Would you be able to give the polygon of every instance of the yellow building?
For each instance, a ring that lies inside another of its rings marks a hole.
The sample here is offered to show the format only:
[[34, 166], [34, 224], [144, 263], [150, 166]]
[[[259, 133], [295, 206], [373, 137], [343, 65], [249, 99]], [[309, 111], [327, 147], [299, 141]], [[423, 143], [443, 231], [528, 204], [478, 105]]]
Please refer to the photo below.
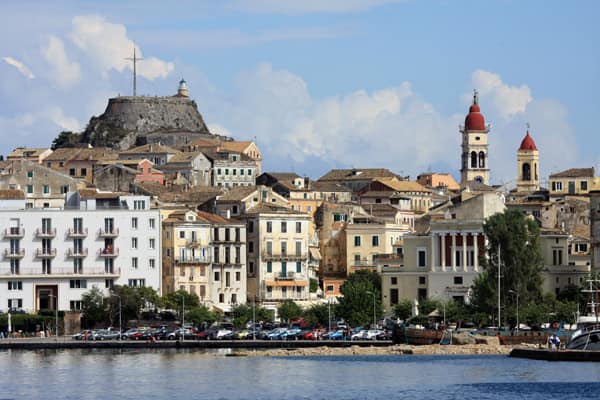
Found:
[[594, 167], [589, 168], [574, 168], [550, 175], [549, 178], [550, 188], [550, 196], [554, 197], [558, 197], [566, 195], [578, 195], [587, 194], [592, 190], [600, 188], [600, 182], [599, 178], [595, 176]]

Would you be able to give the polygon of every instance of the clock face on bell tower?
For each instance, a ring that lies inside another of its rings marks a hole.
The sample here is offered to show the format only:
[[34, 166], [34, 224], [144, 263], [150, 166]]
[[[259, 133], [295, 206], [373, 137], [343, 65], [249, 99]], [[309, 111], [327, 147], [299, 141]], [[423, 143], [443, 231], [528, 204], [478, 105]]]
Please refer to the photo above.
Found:
[[484, 178], [481, 176], [479, 175], [474, 178], [474, 181], [478, 183], [482, 183], [484, 182]]

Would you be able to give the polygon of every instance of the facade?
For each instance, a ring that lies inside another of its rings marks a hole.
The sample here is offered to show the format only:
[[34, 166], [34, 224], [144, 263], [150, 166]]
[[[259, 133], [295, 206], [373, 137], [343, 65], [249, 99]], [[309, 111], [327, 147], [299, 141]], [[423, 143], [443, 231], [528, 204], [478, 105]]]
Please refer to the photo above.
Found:
[[376, 178], [366, 187], [359, 193], [360, 204], [378, 203], [395, 205], [402, 210], [411, 210], [417, 212], [425, 212], [429, 210], [432, 205], [432, 191], [413, 181], [408, 181], [400, 180], [394, 177], [390, 178]]
[[93, 183], [94, 169], [99, 165], [108, 160], [114, 160], [118, 158], [118, 154], [113, 149], [100, 147], [96, 148], [58, 148], [51, 154], [45, 158], [43, 162], [47, 168], [51, 168], [69, 176], [82, 179], [89, 183]]
[[427, 188], [434, 189], [434, 190], [441, 189], [445, 192], [452, 191], [456, 191], [460, 189], [459, 185], [451, 175], [447, 173], [423, 173], [417, 176], [417, 183], [418, 183]]
[[212, 163], [212, 185], [220, 187], [229, 188], [240, 186], [254, 186], [256, 181], [257, 174], [259, 169], [256, 161], [242, 153], [231, 151], [218, 150], [218, 151], [206, 151], [202, 151]]
[[11, 161], [0, 162], [0, 190], [10, 189], [23, 191], [26, 200], [25, 205], [26, 208], [62, 208], [64, 205], [66, 193], [75, 191], [86, 187], [86, 183], [84, 180], [71, 177], [60, 172], [46, 167], [38, 163], [24, 159], [9, 160]]
[[146, 159], [152, 162], [156, 166], [160, 166], [167, 163], [173, 157], [180, 152], [170, 147], [158, 144], [145, 144], [147, 145], [140, 146], [124, 151], [120, 152], [118, 158], [121, 160], [137, 160]]
[[485, 126], [485, 120], [478, 104], [478, 93], [475, 91], [473, 99], [473, 104], [470, 106], [469, 113], [466, 117], [464, 126], [460, 126], [460, 132], [462, 136], [461, 175], [461, 186], [464, 186], [467, 182], [472, 181], [489, 185], [489, 177], [490, 172], [488, 164], [488, 140], [487, 136], [490, 129], [489, 125]]
[[591, 266], [593, 272], [598, 272], [600, 269], [600, 191], [590, 191], [590, 235], [591, 257]]
[[211, 162], [202, 152], [188, 152], [176, 154], [165, 164], [161, 165], [160, 170], [164, 172], [169, 178], [172, 183], [193, 186], [211, 186]]
[[204, 138], [201, 139], [196, 139], [189, 144], [181, 147], [184, 151], [201, 151], [224, 152], [243, 154], [253, 161], [257, 169], [255, 173], [255, 177], [261, 174], [261, 170], [263, 157], [255, 142], [247, 141], [224, 140], [217, 138], [212, 139]]
[[280, 195], [273, 191], [270, 187], [264, 186], [239, 186], [231, 189], [227, 192], [217, 197], [215, 208], [216, 213], [222, 216], [228, 216], [237, 217], [249, 212], [254, 207], [262, 203], [282, 208], [290, 208], [288, 201]]
[[146, 196], [124, 196], [87, 189], [68, 194], [64, 209], [25, 209], [25, 199], [0, 199], [0, 225], [2, 233], [2, 245], [0, 265], [0, 310], [20, 309], [35, 313], [40, 310], [81, 310], [81, 295], [93, 287], [98, 287], [107, 295], [112, 285], [149, 286], [161, 293], [160, 218], [159, 211], [150, 209], [150, 199]]
[[7, 154], [7, 160], [21, 160], [21, 159], [29, 161], [36, 163], [41, 164], [45, 158], [52, 154], [52, 150], [48, 148], [32, 148], [18, 147], [13, 150], [8, 156]]
[[552, 197], [561, 197], [567, 195], [583, 195], [588, 194], [591, 190], [595, 190], [600, 187], [600, 180], [595, 176], [595, 172], [593, 167], [589, 168], [574, 168], [549, 175], [550, 195]]
[[265, 307], [275, 308], [279, 302], [289, 299], [296, 301], [305, 301], [310, 299], [309, 284], [310, 275], [309, 266], [309, 239], [308, 228], [309, 218], [306, 214], [263, 203], [250, 209], [243, 217], [247, 222], [248, 300], [261, 301]]
[[202, 304], [218, 311], [228, 313], [234, 305], [246, 302], [246, 228], [243, 222], [223, 218], [217, 215], [199, 211], [182, 210], [184, 211], [163, 212], [168, 217], [163, 220], [163, 285], [167, 293], [179, 290], [183, 290], [198, 296]]
[[517, 185], [517, 192], [526, 192], [530, 193], [535, 191], [540, 190], [539, 167], [539, 152], [535, 143], [527, 130], [526, 135], [522, 141], [517, 153], [518, 174]]

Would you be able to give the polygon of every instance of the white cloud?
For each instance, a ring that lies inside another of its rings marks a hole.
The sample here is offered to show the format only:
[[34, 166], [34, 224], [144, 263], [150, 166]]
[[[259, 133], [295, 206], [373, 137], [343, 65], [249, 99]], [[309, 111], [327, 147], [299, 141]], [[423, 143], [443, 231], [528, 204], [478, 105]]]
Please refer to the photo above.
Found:
[[533, 100], [530, 89], [527, 85], [515, 86], [510, 86], [504, 83], [498, 74], [483, 70], [476, 70], [472, 75], [472, 86], [478, 90], [482, 98], [486, 98], [490, 100], [491, 104], [503, 118], [507, 119], [524, 112], [528, 104]]
[[48, 44], [46, 47], [42, 48], [42, 54], [51, 67], [51, 78], [60, 88], [70, 88], [79, 82], [81, 78], [81, 69], [79, 64], [69, 60], [62, 40], [54, 36], [50, 36]]
[[11, 57], [6, 56], [8, 57], [3, 57], [3, 59], [7, 64], [12, 66], [16, 68], [20, 73], [28, 79], [34, 79], [35, 77], [31, 70], [25, 65], [21, 62]]
[[[126, 29], [124, 25], [112, 23], [99, 16], [92, 15], [90, 16], [77, 16], [73, 18], [73, 29], [69, 36], [76, 46], [89, 55], [103, 73], [113, 70], [121, 72], [126, 68], [133, 70], [132, 62], [126, 59], [133, 57], [133, 49], [136, 48], [136, 56], [142, 58], [142, 52], [127, 35]], [[173, 62], [167, 62], [154, 57], [149, 57], [139, 63], [137, 69], [138, 75], [151, 80], [158, 78], [165, 78], [175, 67]]]
[[343, 13], [364, 11], [384, 5], [406, 2], [406, 0], [326, 0], [328, 1], [318, 0], [286, 1], [276, 0], [234, 0], [228, 7], [247, 12], [281, 14], [295, 15], [313, 13]]

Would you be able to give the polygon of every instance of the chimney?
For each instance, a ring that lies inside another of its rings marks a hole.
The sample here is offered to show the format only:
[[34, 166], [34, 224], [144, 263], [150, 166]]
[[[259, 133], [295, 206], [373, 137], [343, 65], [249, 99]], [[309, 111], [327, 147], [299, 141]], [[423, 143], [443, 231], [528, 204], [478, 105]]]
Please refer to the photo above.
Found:
[[310, 190], [310, 178], [308, 177], [304, 177], [304, 189], [306, 190]]

